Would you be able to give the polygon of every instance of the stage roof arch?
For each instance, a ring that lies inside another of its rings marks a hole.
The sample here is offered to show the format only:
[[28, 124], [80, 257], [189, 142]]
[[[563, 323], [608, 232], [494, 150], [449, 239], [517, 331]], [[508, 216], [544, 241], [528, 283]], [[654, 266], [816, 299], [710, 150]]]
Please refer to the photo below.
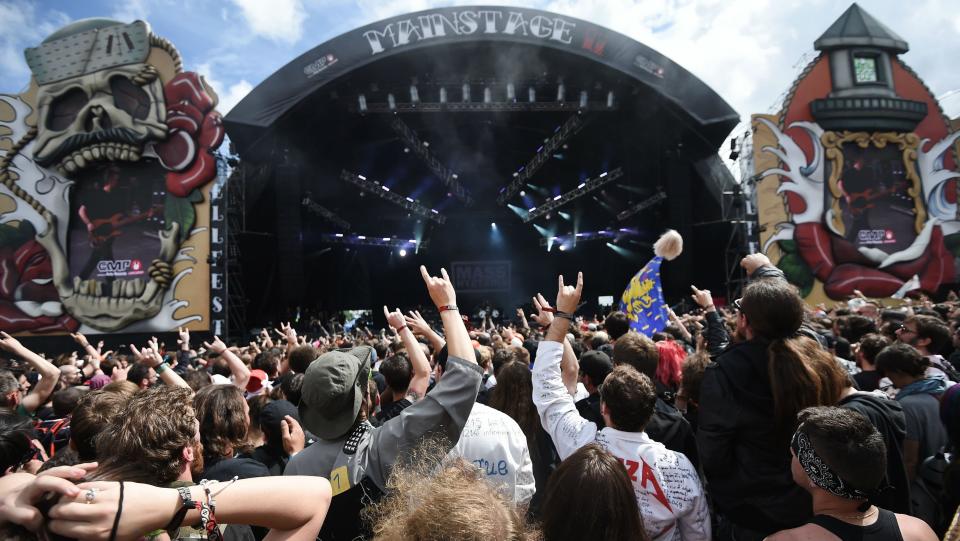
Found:
[[428, 50], [469, 43], [490, 43], [493, 54], [498, 54], [499, 45], [523, 44], [584, 58], [622, 73], [650, 88], [689, 115], [696, 125], [692, 127], [705, 141], [718, 146], [739, 120], [737, 113], [709, 86], [664, 55], [622, 34], [584, 20], [540, 10], [494, 6], [463, 6], [420, 11], [378, 21], [345, 33], [313, 48], [282, 67], [252, 90], [224, 119], [229, 136], [241, 153], [252, 149], [281, 118], [310, 96], [334, 82], [370, 64], [396, 57], [421, 54]]

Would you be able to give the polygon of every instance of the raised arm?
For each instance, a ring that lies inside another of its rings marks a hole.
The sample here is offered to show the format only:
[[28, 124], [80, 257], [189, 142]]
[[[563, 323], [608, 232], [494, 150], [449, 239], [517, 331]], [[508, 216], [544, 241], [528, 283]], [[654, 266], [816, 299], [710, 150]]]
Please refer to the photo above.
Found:
[[90, 359], [90, 362], [84, 366], [82, 370], [86, 377], [92, 377], [100, 369], [101, 353], [99, 349], [92, 346], [86, 337], [82, 333], [78, 332], [76, 333], [71, 333], [71, 336], [74, 340], [84, 351]]
[[377, 429], [372, 436], [368, 474], [380, 488], [386, 489], [386, 482], [395, 464], [404, 460], [403, 456], [417, 447], [424, 438], [441, 437], [448, 442], [448, 449], [458, 440], [471, 411], [480, 387], [482, 374], [474, 353], [467, 331], [456, 307], [456, 297], [453, 287], [445, 270], [441, 270], [441, 277], [431, 277], [422, 266], [421, 272], [431, 298], [441, 312], [447, 339], [448, 357], [445, 371], [435, 387], [423, 398]]
[[575, 406], [573, 398], [562, 381], [560, 363], [563, 356], [563, 344], [574, 313], [578, 305], [583, 285], [582, 273], [579, 273], [577, 287], [564, 286], [562, 275], [559, 279], [559, 286], [556, 315], [549, 327], [545, 340], [539, 344], [532, 374], [533, 392], [533, 400], [539, 414], [543, 427], [552, 438], [561, 459], [565, 459], [581, 447], [595, 439], [597, 431], [597, 425], [580, 416]]
[[[563, 347], [563, 353], [560, 365], [562, 381], [567, 391], [571, 396], [575, 396], [577, 392], [577, 386], [579, 378], [579, 363], [573, 350], [572, 346], [564, 334], [562, 341]], [[549, 328], [555, 319], [553, 315], [556, 311], [543, 296], [539, 293], [533, 299], [534, 306], [537, 311], [537, 315], [533, 316], [535, 321], [544, 328]]]
[[0, 331], [0, 348], [23, 359], [39, 372], [41, 379], [33, 388], [33, 392], [24, 397], [20, 404], [27, 412], [33, 413], [49, 400], [60, 378], [60, 370], [50, 362], [22, 345], [19, 341], [5, 332]]
[[159, 353], [159, 349], [156, 338], [152, 337], [147, 343], [147, 347], [138, 349], [134, 344], [130, 344], [130, 348], [136, 358], [137, 362], [146, 366], [154, 368], [158, 376], [166, 385], [190, 388], [183, 378], [170, 367], [162, 358]]
[[705, 337], [708, 354], [712, 357], [716, 357], [726, 348], [729, 343], [729, 336], [725, 325], [714, 304], [710, 290], [701, 290], [691, 284], [692, 293], [691, 297], [704, 312], [704, 316], [706, 323]]
[[244, 365], [242, 361], [236, 354], [229, 350], [223, 341], [216, 335], [212, 344], [204, 342], [204, 345], [207, 349], [224, 358], [228, 364], [230, 370], [233, 377], [233, 384], [244, 391], [250, 378], [250, 369]]
[[391, 313], [385, 305], [384, 312], [388, 323], [399, 335], [410, 358], [412, 373], [407, 393], [408, 397], [413, 394], [411, 402], [415, 402], [425, 395], [429, 384], [430, 372], [430, 365], [419, 343], [406, 323], [402, 312], [398, 309]]

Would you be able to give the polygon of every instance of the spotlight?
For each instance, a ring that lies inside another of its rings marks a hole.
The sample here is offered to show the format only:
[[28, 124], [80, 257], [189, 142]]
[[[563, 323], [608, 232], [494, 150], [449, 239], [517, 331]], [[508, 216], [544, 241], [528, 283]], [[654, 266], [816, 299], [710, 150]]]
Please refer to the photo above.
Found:
[[490, 224], [492, 229], [496, 229], [497, 227], [496, 223], [495, 222], [491, 222], [491, 224]]
[[526, 192], [523, 190], [522, 189], [519, 193], [519, 194], [521, 197], [525, 197], [526, 196]]
[[561, 245], [557, 248], [561, 251], [566, 251], [566, 247], [565, 245]]
[[400, 257], [405, 257], [407, 254], [406, 250], [404, 249], [400, 249], [399, 252]]
[[367, 112], [367, 102], [366, 98], [364, 94], [360, 94], [358, 97], [358, 103], [360, 112], [363, 113]]

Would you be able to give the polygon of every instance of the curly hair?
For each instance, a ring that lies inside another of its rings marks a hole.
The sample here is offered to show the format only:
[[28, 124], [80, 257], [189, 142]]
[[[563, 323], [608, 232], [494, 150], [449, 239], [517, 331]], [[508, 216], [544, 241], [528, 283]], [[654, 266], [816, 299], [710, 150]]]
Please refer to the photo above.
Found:
[[529, 531], [522, 514], [486, 480], [482, 472], [461, 459], [456, 460], [439, 469], [434, 461], [415, 461], [409, 466], [395, 468], [388, 483], [390, 495], [368, 511], [368, 516], [373, 518], [374, 541], [445, 541], [453, 539], [460, 541], [525, 541], [536, 538]]
[[197, 432], [197, 423], [191, 401], [192, 392], [189, 388], [158, 386], [133, 395], [124, 405], [112, 424], [100, 434], [96, 441], [99, 463], [97, 478], [118, 479], [161, 486], [169, 485], [179, 477], [184, 467], [183, 449], [194, 445]]
[[231, 455], [242, 448], [246, 442], [249, 423], [246, 402], [240, 389], [232, 385], [211, 385], [198, 392], [194, 398], [194, 406], [200, 425], [200, 433], [206, 459], [220, 459]]

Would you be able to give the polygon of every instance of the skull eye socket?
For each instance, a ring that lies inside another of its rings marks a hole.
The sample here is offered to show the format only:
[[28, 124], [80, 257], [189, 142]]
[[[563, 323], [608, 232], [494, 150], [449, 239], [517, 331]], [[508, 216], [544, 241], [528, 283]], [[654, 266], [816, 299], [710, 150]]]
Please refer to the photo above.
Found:
[[141, 88], [133, 83], [128, 78], [116, 76], [110, 79], [110, 85], [115, 105], [120, 109], [128, 113], [134, 118], [141, 120], [147, 118], [150, 110], [151, 102], [150, 96]]
[[70, 127], [80, 112], [89, 101], [84, 91], [75, 87], [55, 98], [50, 105], [50, 113], [47, 118], [46, 124], [48, 129], [55, 131], [62, 131]]

